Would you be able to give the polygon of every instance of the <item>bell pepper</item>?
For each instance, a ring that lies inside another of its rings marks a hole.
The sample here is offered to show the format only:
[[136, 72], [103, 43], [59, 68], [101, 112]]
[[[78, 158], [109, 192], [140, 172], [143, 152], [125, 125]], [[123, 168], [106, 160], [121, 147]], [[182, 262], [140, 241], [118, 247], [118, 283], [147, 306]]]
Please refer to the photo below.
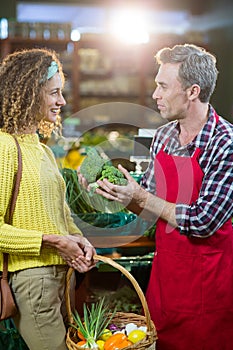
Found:
[[105, 344], [104, 345], [104, 350], [114, 350], [123, 349], [128, 346], [132, 345], [132, 343], [128, 340], [127, 336], [121, 333], [118, 333], [114, 334], [106, 340]]

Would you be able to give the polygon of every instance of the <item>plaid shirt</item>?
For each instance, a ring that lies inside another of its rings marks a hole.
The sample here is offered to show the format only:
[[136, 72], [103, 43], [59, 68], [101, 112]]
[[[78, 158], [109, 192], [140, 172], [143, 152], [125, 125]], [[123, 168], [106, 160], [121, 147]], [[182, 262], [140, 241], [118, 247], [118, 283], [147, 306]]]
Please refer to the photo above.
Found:
[[197, 147], [202, 150], [199, 159], [199, 164], [204, 174], [203, 180], [198, 199], [190, 205], [179, 203], [176, 204], [176, 218], [180, 233], [188, 236], [207, 237], [211, 235], [215, 232], [229, 219], [233, 217], [233, 125], [220, 116], [217, 124], [214, 115], [214, 109], [210, 106], [208, 120], [204, 127], [191, 143], [185, 146], [181, 146], [179, 142], [179, 124], [177, 121], [171, 122], [157, 129], [150, 150], [151, 161], [141, 181], [141, 186], [151, 193], [156, 194], [156, 182], [154, 176], [154, 159], [156, 155], [163, 146], [165, 141], [169, 139], [164, 149], [165, 152], [178, 156], [192, 156]]

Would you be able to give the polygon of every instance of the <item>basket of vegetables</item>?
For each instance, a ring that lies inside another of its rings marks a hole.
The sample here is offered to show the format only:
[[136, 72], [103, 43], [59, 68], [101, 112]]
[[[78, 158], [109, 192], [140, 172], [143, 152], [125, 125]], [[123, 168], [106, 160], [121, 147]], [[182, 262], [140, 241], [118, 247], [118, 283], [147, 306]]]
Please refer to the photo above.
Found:
[[122, 272], [131, 282], [137, 293], [143, 308], [144, 315], [139, 315], [134, 313], [130, 313], [110, 311], [106, 305], [103, 299], [99, 302], [89, 308], [84, 304], [84, 317], [81, 319], [76, 311], [72, 314], [70, 303], [69, 290], [70, 292], [70, 279], [73, 272], [72, 267], [68, 271], [66, 281], [66, 306], [70, 325], [67, 331], [66, 343], [69, 350], [80, 350], [84, 349], [93, 350], [116, 350], [120, 349], [131, 350], [156, 350], [157, 331], [151, 318], [145, 297], [139, 285], [133, 276], [122, 266], [110, 258], [98, 255], [94, 255], [95, 260], [101, 261], [112, 266]]

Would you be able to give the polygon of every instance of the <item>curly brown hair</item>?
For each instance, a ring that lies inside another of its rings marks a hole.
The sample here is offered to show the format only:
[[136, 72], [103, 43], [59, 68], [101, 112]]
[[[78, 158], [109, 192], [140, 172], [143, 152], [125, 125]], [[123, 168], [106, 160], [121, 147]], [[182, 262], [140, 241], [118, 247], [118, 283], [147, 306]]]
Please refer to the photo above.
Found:
[[[38, 124], [38, 120], [43, 120], [43, 88], [47, 81], [48, 68], [53, 60], [57, 63], [59, 72], [64, 86], [64, 76], [61, 63], [56, 52], [49, 49], [36, 48], [34, 49], [24, 49], [10, 54], [3, 59], [0, 66], [0, 127], [2, 130], [11, 134], [16, 133], [24, 133], [25, 129], [30, 128]], [[39, 123], [41, 128], [40, 133], [43, 133], [43, 123]], [[47, 124], [45, 128], [49, 128]]]

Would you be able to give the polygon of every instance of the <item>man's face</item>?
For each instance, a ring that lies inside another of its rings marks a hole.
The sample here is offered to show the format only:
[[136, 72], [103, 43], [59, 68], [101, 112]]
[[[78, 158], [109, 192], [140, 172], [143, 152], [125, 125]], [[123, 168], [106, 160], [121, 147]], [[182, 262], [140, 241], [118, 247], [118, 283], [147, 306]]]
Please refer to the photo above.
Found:
[[155, 78], [156, 88], [152, 96], [156, 102], [161, 115], [165, 119], [172, 120], [176, 120], [185, 118], [188, 108], [189, 102], [187, 94], [178, 78], [179, 64], [174, 64], [166, 63], [161, 65], [157, 74]]

